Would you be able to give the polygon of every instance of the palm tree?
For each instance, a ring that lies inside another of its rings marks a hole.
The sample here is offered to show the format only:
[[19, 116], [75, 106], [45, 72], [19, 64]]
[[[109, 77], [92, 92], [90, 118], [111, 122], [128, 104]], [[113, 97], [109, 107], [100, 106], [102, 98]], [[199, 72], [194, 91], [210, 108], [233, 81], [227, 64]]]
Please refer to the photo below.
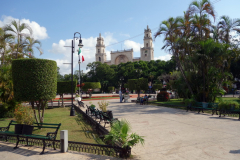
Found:
[[[198, 23], [199, 27], [198, 25], [199, 28], [198, 29], [199, 37], [201, 40], [204, 34], [203, 31], [206, 29], [204, 24], [206, 23], [206, 19], [208, 19], [208, 15], [211, 15], [214, 19], [215, 21], [215, 15], [213, 7], [209, 0], [204, 0], [200, 1], [193, 1], [189, 6], [188, 11], [190, 15], [198, 16], [199, 17], [195, 17], [195, 19], [197, 18]], [[208, 22], [210, 22], [209, 20]]]
[[2, 64], [4, 64], [5, 60], [5, 55], [7, 51], [7, 44], [9, 45], [13, 43], [13, 39], [14, 37], [12, 35], [8, 34], [1, 28], [0, 29], [0, 49], [2, 53]]
[[[34, 49], [33, 49], [34, 47], [37, 48], [37, 49], [40, 53], [41, 56], [43, 53], [41, 47], [41, 42], [39, 40], [35, 40], [35, 39], [28, 36], [27, 38], [26, 36], [26, 39], [24, 43], [24, 49], [26, 54], [27, 52], [31, 54], [31, 55], [28, 56], [34, 57]], [[40, 46], [35, 46], [35, 45], [39, 45]]]
[[29, 36], [29, 34], [23, 33], [24, 30], [28, 30], [30, 34], [32, 34], [32, 30], [30, 26], [25, 23], [20, 23], [20, 19], [18, 22], [15, 20], [13, 20], [10, 24], [5, 26], [4, 29], [4, 31], [9, 32], [11, 32], [9, 33], [17, 38], [17, 53], [18, 55], [20, 45], [22, 42], [22, 38], [25, 37]]
[[181, 28], [179, 24], [180, 18], [176, 18], [170, 17], [167, 21], [163, 21], [160, 26], [158, 31], [155, 33], [154, 38], [163, 34], [165, 36], [164, 39], [165, 43], [162, 49], [164, 49], [170, 52], [176, 60], [178, 67], [180, 70], [186, 83], [191, 94], [193, 95], [193, 92], [189, 82], [184, 72], [183, 68], [181, 64], [181, 60], [182, 56], [180, 50], [181, 50], [180, 46], [181, 48], [179, 41], [180, 43], [180, 36], [182, 35]]
[[227, 16], [222, 16], [220, 19], [222, 20], [217, 24], [219, 25], [217, 25], [220, 30], [220, 33], [222, 41], [223, 41], [229, 44], [230, 42], [231, 37], [230, 32], [233, 31], [237, 31], [237, 33], [240, 33], [240, 19], [231, 19]]

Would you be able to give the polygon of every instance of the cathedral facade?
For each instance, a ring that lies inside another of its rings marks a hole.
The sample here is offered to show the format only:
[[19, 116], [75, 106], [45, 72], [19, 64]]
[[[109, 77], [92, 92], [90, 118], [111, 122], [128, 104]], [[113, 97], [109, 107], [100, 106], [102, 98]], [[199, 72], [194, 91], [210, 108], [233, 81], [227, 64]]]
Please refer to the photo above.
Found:
[[144, 47], [142, 48], [140, 48], [140, 57], [134, 58], [133, 55], [133, 49], [129, 49], [125, 50], [126, 49], [119, 51], [111, 51], [111, 60], [107, 60], [106, 57], [105, 49], [104, 40], [101, 36], [101, 34], [100, 33], [98, 39], [97, 37], [96, 52], [95, 56], [96, 58], [96, 62], [98, 61], [110, 65], [114, 64], [117, 65], [121, 63], [140, 61], [139, 60], [145, 61], [149, 61], [154, 60], [154, 50], [152, 44], [152, 35], [151, 31], [147, 25], [147, 29], [144, 30], [144, 37], [143, 39], [144, 43]]

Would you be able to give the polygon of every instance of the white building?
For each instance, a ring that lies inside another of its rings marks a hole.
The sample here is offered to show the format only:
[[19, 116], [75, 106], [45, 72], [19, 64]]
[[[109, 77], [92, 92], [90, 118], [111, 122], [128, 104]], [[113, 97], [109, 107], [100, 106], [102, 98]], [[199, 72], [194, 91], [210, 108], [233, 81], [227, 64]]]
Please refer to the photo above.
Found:
[[95, 56], [97, 61], [108, 64], [109, 65], [115, 64], [116, 65], [121, 64], [119, 63], [133, 62], [141, 60], [144, 61], [149, 61], [154, 60], [154, 50], [152, 44], [152, 35], [151, 31], [147, 25], [147, 29], [144, 30], [144, 37], [143, 39], [144, 43], [144, 47], [142, 48], [140, 48], [140, 57], [138, 58], [133, 58], [133, 49], [130, 49], [118, 51], [111, 51], [111, 60], [107, 61], [106, 56], [105, 49], [104, 40], [101, 36], [101, 34], [99, 34], [99, 36], [97, 39], [96, 50], [96, 54]]

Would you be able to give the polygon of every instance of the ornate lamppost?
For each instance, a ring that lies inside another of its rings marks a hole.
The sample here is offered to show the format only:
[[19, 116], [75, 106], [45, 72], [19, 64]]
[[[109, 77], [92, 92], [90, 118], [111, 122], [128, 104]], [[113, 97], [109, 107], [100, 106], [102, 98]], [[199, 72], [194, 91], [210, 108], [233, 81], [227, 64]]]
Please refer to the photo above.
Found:
[[[81, 48], [83, 47], [81, 37], [81, 34], [79, 32], [75, 32], [74, 35], [72, 42], [72, 48], [71, 63], [71, 79], [72, 83], [71, 86], [72, 94], [71, 92], [72, 96], [72, 100], [71, 98], [72, 102], [70, 103], [72, 103], [70, 112], [70, 116], [75, 116], [75, 112], [73, 104], [73, 54], [75, 50], [75, 39], [78, 40], [79, 38], [79, 42], [78, 47]], [[77, 38], [76, 34], [79, 34], [80, 36], [78, 37]]]

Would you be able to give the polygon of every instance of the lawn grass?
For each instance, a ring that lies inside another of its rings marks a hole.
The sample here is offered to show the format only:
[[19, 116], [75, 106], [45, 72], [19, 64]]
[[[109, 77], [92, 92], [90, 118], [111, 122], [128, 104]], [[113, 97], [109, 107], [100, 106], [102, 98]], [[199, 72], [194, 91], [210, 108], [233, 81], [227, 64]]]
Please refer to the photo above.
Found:
[[[97, 144], [105, 144], [100, 139], [97, 134], [93, 130], [90, 125], [89, 125], [83, 121], [81, 116], [80, 115], [76, 116], [70, 116], [70, 110], [67, 106], [66, 108], [62, 108], [46, 109], [45, 112], [44, 119], [44, 123], [52, 123], [56, 124], [61, 123], [61, 126], [58, 132], [56, 140], [60, 140], [60, 130], [68, 130], [68, 140], [71, 141], [81, 142]], [[34, 130], [32, 134], [46, 135], [47, 132], [52, 132], [56, 130], [54, 129], [47, 129], [45, 128], [40, 130], [38, 129]], [[0, 119], [0, 127], [4, 127], [7, 126], [12, 118], [3, 118], [5, 119]], [[10, 126], [10, 131], [14, 131], [14, 126]]]
[[[152, 101], [148, 102], [152, 105], [161, 106], [172, 108], [174, 108], [186, 110], [186, 106], [182, 98], [178, 98], [180, 99], [170, 99], [170, 101], [162, 102], [154, 101]], [[235, 101], [239, 103], [240, 105], [240, 99], [236, 97], [221, 97], [223, 101]], [[207, 113], [212, 114], [212, 111], [210, 110], [205, 110], [204, 113]], [[238, 115], [236, 114], [231, 114], [228, 116], [233, 117], [238, 117]], [[219, 103], [219, 99], [218, 99], [214, 102]]]

